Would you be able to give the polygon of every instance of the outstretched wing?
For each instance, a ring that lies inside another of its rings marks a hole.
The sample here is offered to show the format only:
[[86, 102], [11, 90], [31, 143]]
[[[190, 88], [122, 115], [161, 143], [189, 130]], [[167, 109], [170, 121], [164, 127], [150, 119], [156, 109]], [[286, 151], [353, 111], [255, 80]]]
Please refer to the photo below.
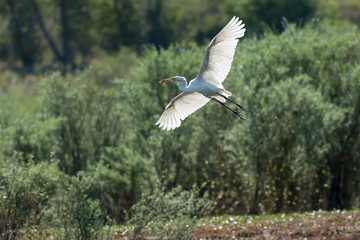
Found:
[[196, 111], [210, 101], [210, 99], [201, 94], [197, 92], [182, 92], [170, 101], [170, 102], [166, 107], [164, 111], [159, 119], [155, 125], [157, 125], [164, 130], [171, 130], [176, 128], [181, 125], [181, 120], [183, 120], [190, 115]]
[[240, 24], [243, 22], [239, 18], [234, 16], [229, 22], [212, 40], [208, 46], [205, 54], [204, 59], [197, 77], [201, 81], [203, 81], [211, 83], [217, 86], [220, 85], [224, 81], [230, 70], [237, 43], [239, 38], [243, 37], [245, 32], [244, 24]]

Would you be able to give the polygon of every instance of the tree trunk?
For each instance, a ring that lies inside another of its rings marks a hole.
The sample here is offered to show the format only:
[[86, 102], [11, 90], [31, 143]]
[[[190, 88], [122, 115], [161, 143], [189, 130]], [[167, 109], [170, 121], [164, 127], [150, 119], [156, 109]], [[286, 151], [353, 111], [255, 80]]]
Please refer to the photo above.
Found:
[[71, 48], [69, 42], [69, 34], [67, 16], [65, 2], [67, 0], [60, 0], [60, 14], [62, 30], [62, 36], [63, 54], [64, 52], [63, 59], [63, 63], [65, 67], [69, 64], [70, 64], [72, 68], [73, 70], [76, 66], [73, 61], [73, 56]]
[[25, 51], [24, 45], [23, 36], [21, 32], [21, 27], [20, 25], [18, 13], [15, 8], [14, 0], [8, 0], [9, 6], [10, 4], [11, 19], [13, 27], [12, 30], [13, 38], [15, 46], [14, 45], [15, 51], [16, 52], [18, 52], [24, 67], [27, 68], [32, 68], [32, 63], [31, 59], [27, 55]]
[[56, 46], [54, 42], [47, 31], [42, 17], [38, 6], [36, 2], [36, 0], [28, 0], [30, 1], [33, 8], [34, 13], [41, 30], [50, 48], [58, 61], [62, 62], [62, 57]]

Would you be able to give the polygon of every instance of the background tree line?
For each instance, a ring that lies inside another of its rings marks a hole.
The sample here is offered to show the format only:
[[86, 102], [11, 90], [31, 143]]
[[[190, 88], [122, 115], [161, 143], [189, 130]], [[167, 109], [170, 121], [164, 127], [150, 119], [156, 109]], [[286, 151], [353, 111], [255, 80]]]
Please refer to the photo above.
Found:
[[85, 65], [101, 50], [111, 54], [125, 46], [138, 51], [145, 44], [153, 44], [158, 47], [168, 47], [170, 43], [191, 40], [195, 39], [197, 43], [202, 43], [210, 38], [222, 27], [222, 23], [227, 21], [234, 15], [238, 15], [246, 22], [248, 29], [248, 35], [261, 33], [266, 26], [278, 31], [283, 31], [281, 22], [284, 17], [289, 21], [301, 24], [316, 16], [338, 18], [341, 14], [355, 21], [359, 21], [359, 4], [348, 0], [343, 8], [339, 8], [336, 1], [327, 1], [303, 0], [294, 5], [285, 0], [258, 0], [254, 1], [244, 0], [239, 1], [229, 0], [221, 2], [210, 0], [189, 1], [137, 0], [116, 0], [84, 1], [58, 0], [54, 1], [44, 0], [1, 0], [0, 5], [0, 31], [2, 36], [0, 42], [0, 59], [9, 63], [13, 66], [23, 66], [31, 70], [35, 64], [53, 66], [68, 66], [72, 68]]

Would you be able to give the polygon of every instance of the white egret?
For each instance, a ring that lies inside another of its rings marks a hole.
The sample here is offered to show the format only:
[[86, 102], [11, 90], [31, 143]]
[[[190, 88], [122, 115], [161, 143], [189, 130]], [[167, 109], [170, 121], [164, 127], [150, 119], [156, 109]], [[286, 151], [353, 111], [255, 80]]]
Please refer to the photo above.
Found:
[[170, 101], [159, 119], [155, 124], [165, 130], [171, 130], [180, 126], [182, 120], [202, 107], [212, 99], [219, 103], [234, 113], [243, 120], [242, 114], [223, 104], [228, 100], [243, 110], [246, 111], [241, 105], [230, 99], [228, 97], [232, 95], [230, 91], [225, 90], [222, 84], [230, 70], [238, 39], [244, 36], [245, 30], [244, 25], [240, 19], [234, 16], [224, 28], [212, 39], [207, 48], [205, 54], [200, 70], [197, 76], [187, 84], [186, 78], [181, 76], [176, 76], [158, 81], [152, 83], [160, 83], [176, 81], [178, 87], [182, 92]]

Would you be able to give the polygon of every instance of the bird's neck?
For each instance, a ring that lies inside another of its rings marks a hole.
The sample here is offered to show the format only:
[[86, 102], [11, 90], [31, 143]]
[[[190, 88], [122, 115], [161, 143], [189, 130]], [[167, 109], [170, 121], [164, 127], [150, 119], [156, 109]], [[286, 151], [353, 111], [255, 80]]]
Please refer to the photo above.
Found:
[[177, 86], [178, 86], [179, 90], [185, 92], [187, 92], [188, 86], [187, 87], [187, 82], [184, 78], [184, 80], [180, 81]]

